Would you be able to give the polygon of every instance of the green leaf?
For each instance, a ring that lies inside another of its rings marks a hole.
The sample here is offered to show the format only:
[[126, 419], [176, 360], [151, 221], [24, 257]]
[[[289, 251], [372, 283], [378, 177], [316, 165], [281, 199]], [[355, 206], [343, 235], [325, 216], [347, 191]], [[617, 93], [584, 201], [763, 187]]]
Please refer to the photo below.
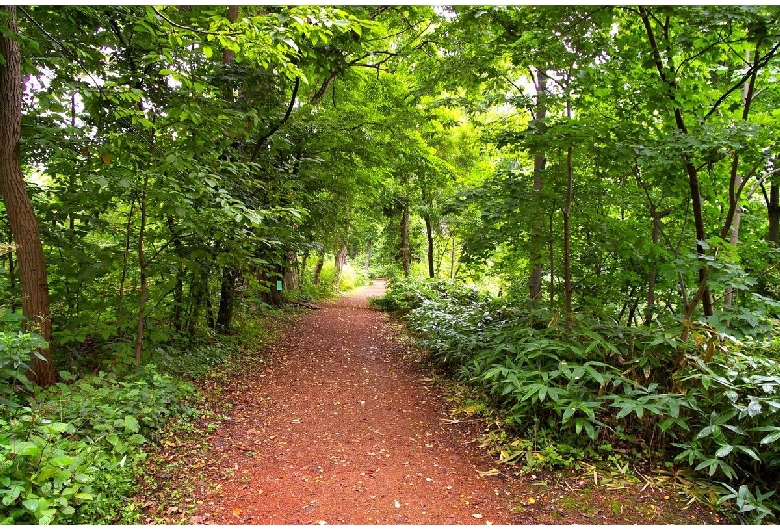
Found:
[[75, 427], [71, 424], [68, 423], [54, 422], [42, 426], [42, 430], [51, 434], [58, 433], [66, 433], [64, 432], [72, 433], [75, 431]]
[[678, 401], [674, 399], [669, 399], [667, 403], [669, 408], [669, 415], [673, 418], [678, 418], [680, 411], [680, 405]]
[[739, 445], [739, 446], [735, 447], [740, 451], [750, 456], [755, 460], [759, 462], [761, 462], [761, 460], [757, 453], [752, 449], [748, 447]]
[[760, 444], [767, 444], [772, 443], [778, 440], [780, 440], [780, 428], [776, 427], [776, 431], [764, 437], [760, 442]]
[[696, 435], [696, 439], [700, 439], [710, 435], [713, 431], [713, 427], [711, 426], [706, 426]]
[[38, 457], [41, 453], [41, 448], [33, 442], [23, 441], [12, 445], [11, 450], [12, 454], [15, 454], [21, 456], [31, 456]]
[[71, 456], [62, 454], [64, 455], [58, 455], [53, 457], [49, 460], [50, 464], [55, 466], [62, 467], [66, 467], [76, 463], [77, 460]]
[[39, 503], [39, 499], [37, 498], [28, 498], [23, 501], [22, 504], [25, 508], [34, 513], [38, 508]]
[[24, 490], [24, 487], [20, 484], [17, 483], [12, 486], [6, 491], [6, 495], [3, 496], [2, 501], [3, 505], [8, 506], [15, 502]]
[[726, 445], [722, 446], [716, 451], [715, 456], [718, 458], [722, 458], [726, 456], [731, 453], [734, 448], [732, 445]]

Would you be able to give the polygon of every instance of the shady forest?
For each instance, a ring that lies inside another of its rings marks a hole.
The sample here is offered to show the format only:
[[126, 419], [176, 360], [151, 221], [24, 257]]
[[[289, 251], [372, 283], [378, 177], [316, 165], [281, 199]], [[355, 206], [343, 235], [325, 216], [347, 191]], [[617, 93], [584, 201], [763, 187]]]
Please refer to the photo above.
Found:
[[780, 7], [776, 6], [59, 6], [25, 6], [0, 9], [0, 517], [6, 523], [132, 522], [134, 475], [163, 425], [198, 413], [191, 383], [230, 356], [240, 364], [245, 343], [273, 333], [274, 321], [287, 311], [383, 277], [391, 279], [389, 291], [373, 305], [399, 315], [439, 368], [479, 396], [479, 406], [500, 418], [504, 462], [539, 467], [557, 464], [537, 457], [540, 445], [558, 447], [578, 461], [621, 445], [675, 473], [682, 469], [713, 484], [713, 501], [748, 522], [777, 522], [780, 511], [780, 247]]

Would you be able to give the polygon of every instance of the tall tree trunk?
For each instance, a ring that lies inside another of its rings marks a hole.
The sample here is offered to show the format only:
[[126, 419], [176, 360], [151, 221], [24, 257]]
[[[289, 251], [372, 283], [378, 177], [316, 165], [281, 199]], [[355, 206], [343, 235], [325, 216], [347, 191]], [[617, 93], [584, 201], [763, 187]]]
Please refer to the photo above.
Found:
[[[529, 246], [530, 253], [529, 260], [530, 269], [529, 284], [529, 294], [532, 305], [536, 305], [541, 298], [542, 286], [543, 241], [542, 230], [542, 225], [537, 221], [531, 232]], [[534, 120], [536, 124], [537, 130], [541, 129], [547, 114], [547, 75], [546, 68], [538, 68], [536, 74], [536, 89], [537, 99]], [[543, 187], [543, 175], [546, 164], [545, 152], [540, 147], [534, 155], [533, 186], [535, 196], [541, 195]], [[541, 220], [541, 215], [536, 217]]]
[[343, 268], [347, 261], [347, 244], [343, 242], [341, 247], [335, 256], [335, 261], [336, 273], [334, 279], [334, 288], [338, 293]]
[[404, 276], [407, 277], [410, 275], [411, 263], [411, 258], [409, 236], [410, 212], [409, 204], [405, 204], [400, 225], [401, 237], [401, 256], [402, 268]]
[[[773, 182], [770, 185], [770, 191], [769, 200], [767, 204], [768, 216], [768, 222], [769, 226], [766, 240], [780, 245], [780, 184]], [[780, 171], [780, 158], [776, 158], [773, 165]]]
[[368, 240], [366, 249], [365, 268], [365, 273], [367, 277], [370, 277], [370, 262], [372, 247], [372, 242]]
[[321, 273], [324, 263], [325, 250], [324, 246], [317, 252], [317, 261], [313, 273], [312, 284], [319, 287]]
[[[699, 288], [687, 305], [683, 317], [683, 322], [690, 323], [697, 304], [701, 301], [704, 315], [709, 317], [714, 313], [708, 283], [709, 267], [704, 257], [705, 252], [703, 245], [706, 239], [706, 234], [702, 209], [702, 199], [699, 180], [699, 171], [689, 156], [684, 154], [682, 159], [688, 178], [697, 241], [696, 245], [697, 253], [701, 258], [701, 265], [699, 271]], [[671, 58], [666, 59], [668, 64], [665, 67], [650, 20], [650, 15], [646, 8], [640, 6], [639, 10], [648, 38], [657, 71], [662, 82], [666, 87], [668, 97], [673, 108], [673, 113], [677, 130], [686, 137], [688, 133], [681, 109], [676, 99], [678, 89], [675, 78], [676, 73], [671, 63]], [[685, 325], [682, 336], [683, 340], [688, 340], [688, 329]]]
[[[725, 237], [725, 232], [730, 231], [729, 243], [735, 247], [738, 245], [739, 230], [741, 221], [741, 208], [739, 204], [740, 196], [743, 186], [743, 179], [739, 169], [739, 154], [733, 153], [729, 187], [729, 208], [725, 222], [721, 234], [721, 238]], [[753, 98], [755, 83], [757, 76], [757, 69], [754, 69], [749, 81], [743, 88], [743, 104], [742, 121], [747, 122]], [[724, 298], [724, 306], [729, 307], [732, 305], [734, 288], [727, 288]], [[746, 62], [750, 62], [750, 51], [746, 52]], [[758, 62], [759, 56], [758, 51], [756, 51], [754, 60]]]
[[[573, 147], [569, 147], [567, 154], [567, 189], [565, 202], [565, 206], [563, 211], [564, 249], [564, 282], [565, 300], [566, 326], [570, 330], [573, 318], [571, 267], [571, 246], [570, 219], [573, 196]], [[571, 114], [571, 108], [569, 103], [568, 108], [568, 113]]]
[[[39, 333], [50, 344], [52, 332], [49, 303], [49, 293], [43, 249], [34, 208], [27, 194], [21, 163], [20, 149], [22, 88], [21, 68], [21, 55], [18, 41], [13, 38], [18, 34], [15, 6], [5, 6], [7, 30], [0, 32], [0, 56], [5, 57], [5, 65], [0, 68], [0, 187], [16, 249], [22, 297], [22, 311], [25, 318], [25, 329]], [[47, 386], [56, 382], [56, 372], [50, 347], [39, 351], [43, 359], [33, 356], [30, 376], [33, 381], [42, 386]]]
[[149, 178], [147, 169], [143, 177], [141, 195], [139, 203], [140, 217], [140, 222], [138, 244], [139, 280], [140, 284], [140, 295], [136, 333], [135, 348], [135, 360], [137, 365], [140, 366], [143, 346], [143, 336], [145, 316], [145, 311], [148, 295], [147, 270], [147, 263], [144, 250], [144, 243], [147, 215], [147, 198], [148, 182]]
[[[571, 274], [571, 244], [570, 221], [571, 211], [573, 199], [573, 146], [568, 146], [566, 162], [567, 182], [565, 205], [563, 210], [564, 250], [564, 280], [565, 302], [566, 324], [567, 329], [571, 329], [573, 322], [572, 287]], [[568, 120], [572, 119], [571, 95], [567, 95], [567, 100], [566, 113]], [[571, 68], [568, 74], [567, 87], [571, 80]]]
[[[650, 326], [654, 314], [655, 298], [655, 292], [654, 290], [657, 278], [657, 265], [653, 263], [648, 279], [647, 304], [645, 309], [644, 322], [644, 326]], [[655, 206], [651, 203], [653, 219], [652, 241], [654, 245], [658, 245], [661, 225], [661, 219], [671, 213], [670, 209], [659, 212], [655, 210]]]
[[555, 273], [554, 250], [554, 212], [551, 208], [548, 215], [548, 235], [549, 233], [548, 242], [548, 263], [550, 274], [548, 300], [550, 311], [554, 311], [555, 305]]
[[[228, 7], [227, 20], [232, 24], [237, 20], [239, 12], [239, 5], [230, 5]], [[232, 62], [235, 58], [235, 51], [225, 48], [223, 52], [223, 64], [227, 65]]]
[[235, 301], [235, 284], [237, 279], [240, 274], [239, 270], [234, 265], [224, 265], [223, 269], [220, 293], [220, 301], [216, 323], [216, 331], [221, 334], [228, 334], [233, 316]]
[[129, 267], [129, 260], [131, 244], [131, 238], [132, 220], [134, 215], [135, 199], [132, 199], [125, 228], [125, 243], [123, 253], [122, 271], [120, 277], [117, 308], [116, 307], [117, 330], [117, 336], [121, 338], [123, 335], [123, 323], [122, 313], [124, 302], [125, 284]]
[[450, 272], [449, 276], [450, 280], [453, 280], [455, 275], [455, 248], [456, 240], [455, 236], [452, 236], [452, 243], [450, 259], [451, 258], [450, 268]]
[[295, 291], [299, 290], [298, 266], [297, 253], [293, 251], [287, 253], [286, 266], [284, 272], [284, 278], [283, 283], [285, 289]]
[[427, 246], [427, 257], [429, 278], [435, 278], [434, 261], [434, 242], [432, 222], [430, 214], [426, 212], [424, 219], [426, 228]]
[[[732, 246], [736, 247], [738, 244], [739, 233], [741, 221], [741, 215], [742, 207], [737, 206], [731, 226], [729, 242]], [[733, 303], [734, 289], [731, 287], [727, 287], [724, 297], [724, 307], [731, 307]], [[741, 186], [741, 176], [737, 174], [736, 181], [738, 186]]]

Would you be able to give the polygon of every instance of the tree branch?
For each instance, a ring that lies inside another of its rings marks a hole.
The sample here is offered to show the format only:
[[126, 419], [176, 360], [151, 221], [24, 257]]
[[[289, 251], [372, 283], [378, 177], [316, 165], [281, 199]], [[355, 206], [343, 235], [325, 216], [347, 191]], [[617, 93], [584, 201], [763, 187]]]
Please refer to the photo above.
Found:
[[780, 42], [778, 42], [767, 54], [762, 57], [760, 61], [754, 63], [754, 66], [747, 70], [745, 74], [715, 102], [709, 111], [702, 120], [706, 121], [728, 97], [732, 93], [742, 87], [747, 80], [749, 79], [762, 68], [767, 65], [772, 58], [774, 58], [780, 48]]
[[251, 156], [250, 162], [254, 162], [259, 153], [260, 149], [265, 141], [269, 138], [283, 125], [287, 122], [294, 107], [300, 83], [300, 77], [296, 77], [291, 99], [285, 114], [281, 121], [279, 122], [260, 138], [256, 144]]
[[156, 9], [154, 6], [150, 6], [154, 13], [161, 17], [165, 21], [174, 27], [187, 31], [199, 34], [208, 35], [234, 36], [238, 36], [240, 33], [213, 32], [190, 27], [179, 24], [174, 22], [169, 18]]

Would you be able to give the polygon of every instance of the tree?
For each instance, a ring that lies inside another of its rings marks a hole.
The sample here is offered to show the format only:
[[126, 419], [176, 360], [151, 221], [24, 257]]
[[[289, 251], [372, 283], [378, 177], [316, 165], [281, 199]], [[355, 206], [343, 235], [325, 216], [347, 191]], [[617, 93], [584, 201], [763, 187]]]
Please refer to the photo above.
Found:
[[[0, 72], [0, 187], [15, 245], [22, 293], [22, 312], [26, 320], [24, 327], [39, 334], [50, 344], [52, 331], [50, 315], [48, 283], [43, 249], [34, 208], [27, 194], [20, 156], [22, 90], [21, 61], [15, 7], [4, 7], [0, 13], [4, 27], [0, 35], [0, 56], [4, 60]], [[35, 357], [31, 367], [32, 379], [43, 387], [56, 383], [56, 373], [51, 348], [41, 350]]]

